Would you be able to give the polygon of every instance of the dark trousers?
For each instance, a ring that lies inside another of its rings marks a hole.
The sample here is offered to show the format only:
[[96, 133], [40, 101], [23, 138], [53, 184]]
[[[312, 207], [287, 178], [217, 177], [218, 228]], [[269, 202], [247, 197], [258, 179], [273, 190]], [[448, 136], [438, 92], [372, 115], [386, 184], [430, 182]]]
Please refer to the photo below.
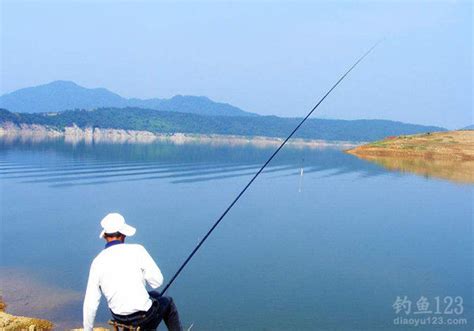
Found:
[[163, 319], [169, 331], [183, 331], [176, 305], [171, 297], [160, 296], [159, 292], [154, 291], [150, 291], [149, 294], [153, 301], [152, 307], [146, 312], [138, 312], [127, 316], [112, 314], [114, 319], [119, 322], [128, 325], [139, 326], [141, 330], [155, 330]]

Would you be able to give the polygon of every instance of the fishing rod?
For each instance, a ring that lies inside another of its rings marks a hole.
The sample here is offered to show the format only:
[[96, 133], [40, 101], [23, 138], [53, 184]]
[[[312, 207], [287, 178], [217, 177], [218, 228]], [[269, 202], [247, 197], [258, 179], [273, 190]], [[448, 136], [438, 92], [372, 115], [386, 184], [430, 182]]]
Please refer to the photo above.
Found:
[[344, 79], [381, 41], [379, 41], [374, 45], [359, 58], [338, 80], [315, 105], [311, 110], [300, 122], [288, 136], [266, 161], [245, 186], [215, 222], [198, 244], [189, 255], [164, 288], [161, 293], [162, 296], [172, 284], [195, 254], [227, 214], [247, 190], [255, 180], [263, 171], [266, 167], [292, 137], [297, 131], [327, 97]]

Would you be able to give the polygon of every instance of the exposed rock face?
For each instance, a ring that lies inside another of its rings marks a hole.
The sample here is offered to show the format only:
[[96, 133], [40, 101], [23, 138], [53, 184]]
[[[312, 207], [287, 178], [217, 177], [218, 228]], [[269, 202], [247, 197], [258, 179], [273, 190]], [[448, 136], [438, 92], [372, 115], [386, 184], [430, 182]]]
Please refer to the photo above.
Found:
[[0, 128], [0, 136], [7, 136], [40, 137], [46, 137], [50, 138], [59, 137], [64, 134], [60, 131], [55, 129], [40, 125], [34, 124], [23, 124], [17, 125], [13, 123], [9, 122], [4, 122]]
[[[155, 133], [147, 131], [143, 131], [89, 127], [81, 128], [75, 125], [67, 127], [62, 130], [45, 126], [37, 125], [16, 125], [7, 121], [0, 128], [0, 136], [9, 139], [18, 138], [38, 141], [43, 139], [62, 138], [66, 142], [74, 144], [79, 142], [94, 143], [106, 142], [109, 143], [151, 143], [157, 141], [164, 141], [176, 144], [184, 144], [201, 143], [215, 145], [251, 145], [259, 147], [266, 147], [277, 146], [281, 144], [283, 140], [282, 138], [253, 136], [252, 137], [229, 135], [211, 135], [178, 133], [169, 134]], [[287, 144], [296, 147], [323, 148], [330, 147], [345, 148], [345, 149], [357, 146], [357, 144], [350, 142], [344, 142], [317, 140], [291, 139]]]
[[158, 137], [156, 134], [146, 131], [126, 130], [120, 129], [109, 129], [93, 128], [89, 127], [82, 129], [74, 125], [74, 126], [64, 128], [64, 135], [65, 141], [72, 142], [82, 141], [83, 140], [87, 142], [101, 142], [124, 143], [134, 142], [143, 143], [147, 143], [155, 141]]

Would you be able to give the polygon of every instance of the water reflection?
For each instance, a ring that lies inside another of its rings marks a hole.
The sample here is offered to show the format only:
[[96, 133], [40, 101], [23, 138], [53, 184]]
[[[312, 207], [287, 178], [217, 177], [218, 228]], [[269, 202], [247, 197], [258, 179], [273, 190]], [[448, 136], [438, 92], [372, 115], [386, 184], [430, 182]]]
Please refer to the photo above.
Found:
[[28, 270], [22, 268], [0, 267], [0, 282], [2, 285], [2, 294], [3, 298], [8, 305], [7, 312], [14, 315], [25, 316], [31, 316], [55, 321], [55, 326], [59, 329], [64, 325], [71, 325], [64, 313], [67, 308], [71, 306], [81, 304], [83, 297], [83, 293], [71, 289], [54, 286], [39, 278], [32, 276]]
[[397, 157], [375, 156], [363, 156], [363, 158], [373, 162], [387, 169], [397, 171], [414, 173], [428, 178], [433, 177], [445, 179], [456, 182], [463, 183], [474, 183], [474, 161], [471, 160], [427, 159], [420, 157]]
[[[466, 302], [466, 313], [472, 311], [472, 189], [442, 181], [431, 181], [415, 176], [378, 176], [391, 173], [376, 164], [364, 161], [335, 149], [285, 148], [232, 211], [170, 290], [179, 306], [186, 326], [194, 322], [198, 330], [401, 330], [393, 324], [392, 304], [397, 295], [407, 295], [411, 298], [462, 295]], [[60, 329], [79, 327], [82, 319], [82, 299], [92, 258], [104, 247], [98, 238], [100, 218], [112, 210], [121, 212], [139, 230], [128, 242], [144, 244], [158, 262], [167, 280], [173, 274], [224, 209], [274, 149], [245, 146], [176, 145], [164, 143], [142, 144], [67, 144], [62, 141], [22, 142], [4, 142], [0, 141], [0, 157], [2, 250], [0, 275], [18, 281], [17, 285], [0, 281], [10, 291], [6, 301], [23, 307], [29, 315], [52, 319]], [[111, 315], [103, 301], [97, 315], [97, 323], [106, 323]], [[24, 278], [7, 270], [21, 270]], [[53, 303], [41, 306], [46, 297]]]
[[[273, 146], [234, 145], [184, 144], [176, 144], [169, 142], [157, 142], [144, 144], [130, 143], [121, 144], [106, 142], [102, 143], [79, 141], [73, 144], [61, 139], [48, 139], [34, 140], [9, 138], [0, 140], [1, 157], [0, 174], [3, 179], [11, 179], [30, 184], [35, 183], [46, 183], [53, 187], [85, 185], [99, 185], [114, 182], [125, 182], [164, 179], [168, 179], [171, 183], [191, 183], [247, 176], [252, 175], [271, 154], [275, 150]], [[358, 172], [365, 176], [373, 176], [385, 172], [378, 167], [371, 165], [352, 156], [344, 154], [338, 148], [319, 148], [287, 146], [269, 165], [266, 172], [286, 176], [299, 174], [303, 158], [306, 173], [336, 169], [335, 174]], [[50, 155], [46, 161], [43, 157], [39, 162], [35, 155]]]

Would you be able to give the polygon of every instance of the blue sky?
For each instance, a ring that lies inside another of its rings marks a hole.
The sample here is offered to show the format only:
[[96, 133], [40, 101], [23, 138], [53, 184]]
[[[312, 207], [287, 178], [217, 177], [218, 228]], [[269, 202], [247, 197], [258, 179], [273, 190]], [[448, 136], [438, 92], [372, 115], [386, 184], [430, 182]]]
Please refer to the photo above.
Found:
[[471, 1], [377, 1], [367, 2], [351, 1], [313, 2], [283, 1], [166, 1], [34, 1], [2, 0], [1, 42], [1, 94], [24, 87], [42, 84], [55, 80], [70, 80], [87, 87], [105, 87], [126, 97], [170, 97], [177, 94], [204, 95], [218, 101], [227, 102], [252, 112], [285, 116], [303, 116], [348, 66], [377, 40], [385, 36], [385, 41], [362, 63], [321, 107], [318, 117], [347, 119], [380, 118], [457, 128], [473, 123], [472, 79], [473, 7]]

